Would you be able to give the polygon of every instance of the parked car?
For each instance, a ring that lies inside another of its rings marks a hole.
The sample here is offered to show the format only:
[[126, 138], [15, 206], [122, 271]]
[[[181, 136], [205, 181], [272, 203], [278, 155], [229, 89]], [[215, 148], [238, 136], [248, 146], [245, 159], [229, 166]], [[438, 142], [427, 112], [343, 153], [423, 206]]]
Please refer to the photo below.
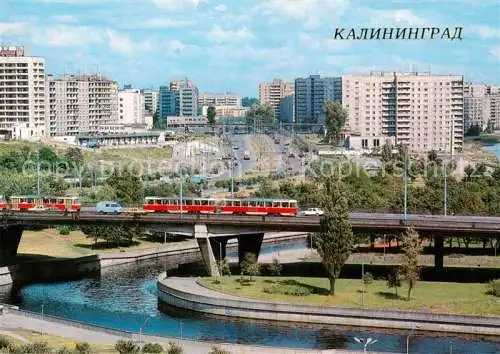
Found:
[[49, 210], [43, 205], [37, 205], [33, 207], [28, 209], [28, 211], [35, 212], [41, 212]]
[[123, 208], [118, 202], [114, 201], [101, 201], [103, 202], [99, 202], [96, 206], [96, 212], [102, 214], [119, 214], [123, 212]]
[[303, 211], [302, 214], [302, 215], [307, 216], [320, 216], [324, 215], [324, 211], [319, 208], [310, 208], [308, 209]]

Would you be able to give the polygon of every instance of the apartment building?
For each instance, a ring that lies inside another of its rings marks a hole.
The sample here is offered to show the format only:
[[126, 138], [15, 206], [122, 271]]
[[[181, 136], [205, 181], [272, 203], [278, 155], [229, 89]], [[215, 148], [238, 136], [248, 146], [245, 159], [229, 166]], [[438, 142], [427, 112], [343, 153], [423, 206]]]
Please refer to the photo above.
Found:
[[295, 123], [323, 124], [325, 120], [323, 109], [325, 103], [330, 100], [337, 102], [341, 102], [342, 96], [342, 78], [338, 77], [329, 77], [321, 78], [320, 75], [311, 75], [306, 78], [299, 78], [295, 79]]
[[293, 94], [294, 92], [294, 82], [285, 82], [280, 79], [275, 79], [271, 82], [265, 83], [264, 82], [259, 84], [259, 99], [261, 104], [268, 104], [272, 106], [275, 110], [275, 119], [280, 120], [280, 104], [282, 99]]
[[463, 106], [464, 102], [463, 91], [463, 76], [443, 75], [432, 75], [428, 73], [372, 73], [365, 75], [346, 75], [342, 77], [342, 103], [348, 112], [348, 116], [345, 127], [346, 135], [365, 137], [386, 136], [395, 138], [395, 143], [408, 146], [409, 150], [415, 152], [424, 152], [432, 150], [436, 150], [444, 152], [459, 151], [463, 148], [463, 131], [464, 127]]
[[143, 125], [145, 122], [145, 108], [144, 97], [139, 89], [128, 88], [123, 90], [119, 91], [118, 95], [119, 103], [119, 119], [117, 123], [127, 125]]
[[158, 90], [150, 89], [144, 89], [140, 91], [144, 98], [144, 104], [145, 114], [148, 115], [152, 116], [157, 112], [158, 108], [158, 104], [159, 94]]
[[198, 98], [199, 94], [197, 88], [192, 81], [186, 79], [181, 81], [177, 80], [172, 81], [169, 86], [161, 86], [159, 91], [158, 108], [160, 120], [166, 120], [168, 116], [198, 116]]
[[237, 108], [242, 107], [242, 96], [235, 93], [231, 93], [227, 92], [228, 93], [200, 93], [198, 99], [198, 107], [210, 106], [219, 107], [219, 106], [224, 107], [233, 107]]
[[47, 112], [46, 97], [45, 68], [45, 62], [43, 58], [26, 56], [24, 47], [0, 46], [0, 137], [10, 139], [33, 139], [41, 137], [46, 134], [46, 116]]
[[[216, 117], [245, 117], [248, 110], [248, 108], [246, 107], [224, 106], [215, 106]], [[202, 116], [207, 116], [208, 109], [210, 106], [205, 104], [202, 108]]]
[[48, 130], [50, 136], [72, 136], [85, 134], [89, 135], [98, 134], [100, 130], [99, 126], [118, 123], [119, 118], [118, 101], [118, 83], [100, 75], [66, 75], [56, 79], [50, 74], [47, 78], [47, 85], [49, 89], [49, 101]]
[[282, 122], [287, 123], [293, 123], [295, 114], [295, 107], [294, 102], [295, 98], [295, 94], [294, 93], [285, 97], [281, 100], [279, 110], [280, 108], [280, 116], [279, 120]]
[[477, 125], [484, 129], [490, 124], [494, 127], [500, 124], [500, 117], [497, 108], [498, 96], [500, 93], [500, 88], [492, 85], [481, 84], [465, 83], [464, 86], [464, 129], [467, 130], [472, 126]]

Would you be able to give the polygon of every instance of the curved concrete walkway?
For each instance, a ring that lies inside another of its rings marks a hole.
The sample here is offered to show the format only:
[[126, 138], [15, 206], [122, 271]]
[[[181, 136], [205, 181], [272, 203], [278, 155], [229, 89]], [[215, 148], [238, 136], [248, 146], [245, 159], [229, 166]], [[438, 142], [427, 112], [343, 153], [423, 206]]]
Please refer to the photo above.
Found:
[[[92, 344], [104, 344], [113, 345], [119, 340], [137, 340], [139, 334], [116, 331], [112, 331], [107, 332], [102, 328], [90, 325], [74, 323], [60, 319], [52, 319], [46, 317], [45, 319], [36, 318], [29, 313], [18, 310], [13, 310], [7, 309], [0, 317], [0, 333], [12, 336], [22, 341], [26, 341], [26, 339], [14, 333], [20, 329], [24, 329], [55, 336], [70, 338], [76, 341], [86, 341]], [[167, 346], [169, 342], [174, 342], [181, 346], [186, 354], [198, 354], [209, 353], [214, 345], [233, 354], [245, 353], [274, 354], [350, 354], [361, 353], [361, 351], [335, 350], [307, 350], [273, 347], [255, 346], [187, 340], [171, 337], [164, 337], [144, 335], [142, 337], [143, 342], [158, 343]], [[42, 336], [39, 340], [43, 340]]]

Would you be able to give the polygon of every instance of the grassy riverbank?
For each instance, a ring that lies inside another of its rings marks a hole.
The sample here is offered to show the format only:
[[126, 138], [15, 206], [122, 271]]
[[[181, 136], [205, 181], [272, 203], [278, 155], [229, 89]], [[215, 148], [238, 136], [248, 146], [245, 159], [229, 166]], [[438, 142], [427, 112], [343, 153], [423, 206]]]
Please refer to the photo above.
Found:
[[[398, 296], [393, 289], [389, 289], [385, 281], [374, 280], [372, 284], [366, 285], [366, 291], [363, 295], [364, 307], [372, 308], [399, 309], [475, 315], [491, 315], [500, 316], [500, 298], [488, 294], [486, 285], [482, 284], [430, 282], [419, 282], [413, 291], [410, 302], [405, 300], [407, 288], [404, 284], [398, 291]], [[255, 277], [249, 282], [247, 277], [243, 282], [239, 276], [217, 278], [202, 278], [201, 283], [208, 288], [228, 294], [267, 301], [283, 302], [323, 306], [361, 308], [361, 291], [362, 285], [360, 280], [346, 279], [339, 279], [336, 283], [336, 294], [332, 296], [328, 295], [329, 281], [325, 278], [285, 277]]]
[[123, 250], [130, 251], [134, 251], [151, 248], [155, 248], [164, 244], [161, 242], [156, 242], [146, 239], [142, 239], [135, 240], [134, 244], [128, 247], [110, 247], [103, 241], [98, 242], [97, 247], [94, 244], [94, 240], [88, 237], [80, 231], [73, 231], [68, 235], [61, 235], [57, 229], [48, 229], [40, 231], [24, 231], [19, 247], [18, 252], [20, 260], [49, 257], [73, 258], [102, 253], [118, 252]]
[[[60, 350], [64, 348], [70, 350], [74, 349], [77, 343], [82, 343], [82, 341], [78, 341], [71, 338], [61, 337], [23, 329], [16, 329], [18, 330], [1, 333], [1, 335], [6, 336], [14, 345], [19, 346], [28, 343], [46, 343], [49, 348]], [[113, 345], [99, 344], [90, 344], [91, 353], [119, 353], [115, 350]]]

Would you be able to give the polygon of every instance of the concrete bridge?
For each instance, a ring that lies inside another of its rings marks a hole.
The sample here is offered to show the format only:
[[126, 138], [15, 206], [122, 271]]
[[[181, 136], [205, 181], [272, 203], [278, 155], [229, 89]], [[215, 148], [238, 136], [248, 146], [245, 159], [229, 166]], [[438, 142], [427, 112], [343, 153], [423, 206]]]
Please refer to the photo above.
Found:
[[[104, 215], [93, 212], [82, 212], [78, 215], [66, 215], [56, 212], [2, 212], [0, 216], [0, 266], [16, 255], [24, 226], [38, 226], [84, 224], [117, 224], [143, 227], [169, 233], [196, 237], [209, 274], [216, 276], [219, 272], [216, 260], [225, 258], [227, 240], [234, 238], [238, 238], [240, 263], [246, 253], [251, 252], [258, 256], [263, 238], [265, 232], [295, 231], [300, 232], [317, 232], [320, 228], [321, 217], [300, 216], [296, 217], [260, 216], [209, 214], [168, 214]], [[423, 236], [433, 236], [435, 240], [435, 266], [443, 268], [443, 255], [444, 237], [459, 236], [500, 237], [500, 217], [408, 215], [406, 219], [400, 214], [351, 213], [351, 222], [354, 233], [388, 234], [401, 232], [411, 225]]]

